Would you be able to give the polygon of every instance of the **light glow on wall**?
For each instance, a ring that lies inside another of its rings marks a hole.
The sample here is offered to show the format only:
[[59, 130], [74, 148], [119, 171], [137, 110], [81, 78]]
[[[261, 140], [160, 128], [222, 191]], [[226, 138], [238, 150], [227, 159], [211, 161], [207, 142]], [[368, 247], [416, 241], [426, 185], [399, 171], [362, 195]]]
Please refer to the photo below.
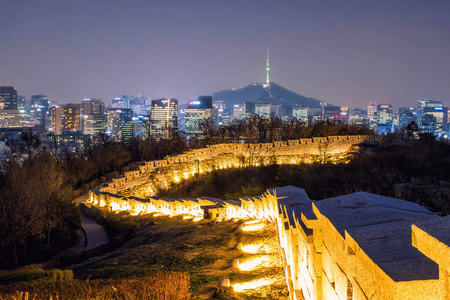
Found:
[[250, 254], [258, 253], [261, 249], [262, 245], [260, 244], [252, 244], [248, 245], [242, 246], [242, 251], [246, 253], [252, 253]]
[[256, 289], [260, 287], [266, 286], [271, 284], [275, 281], [267, 278], [257, 280], [243, 283], [234, 284], [233, 287], [236, 293], [237, 292], [242, 292], [245, 290], [251, 290]]
[[255, 269], [269, 266], [272, 260], [267, 256], [262, 256], [254, 258], [243, 262], [239, 261], [239, 265], [238, 266], [239, 270], [244, 271], [250, 271]]
[[261, 223], [257, 224], [247, 225], [244, 225], [242, 228], [242, 230], [247, 232], [252, 231], [259, 231], [263, 229], [265, 225]]

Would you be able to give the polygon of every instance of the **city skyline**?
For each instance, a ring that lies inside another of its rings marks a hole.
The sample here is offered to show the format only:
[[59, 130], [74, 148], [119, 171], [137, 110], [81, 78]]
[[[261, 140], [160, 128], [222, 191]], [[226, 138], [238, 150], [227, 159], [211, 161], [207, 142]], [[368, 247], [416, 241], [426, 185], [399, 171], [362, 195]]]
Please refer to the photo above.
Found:
[[84, 98], [99, 98], [109, 102], [118, 95], [134, 95], [141, 93], [152, 98], [171, 97], [179, 99], [182, 104], [195, 97], [231, 88], [240, 88], [254, 82], [265, 82], [267, 49], [270, 50], [271, 81], [303, 95], [338, 105], [365, 108], [368, 102], [392, 103], [396, 109], [402, 106], [415, 106], [419, 98], [435, 99], [448, 103], [450, 87], [446, 79], [449, 74], [450, 58], [446, 56], [450, 45], [448, 15], [450, 3], [436, 1], [410, 1], [406, 4], [390, 1], [358, 2], [304, 1], [277, 3], [266, 1], [226, 2], [208, 1], [158, 3], [154, 2], [133, 1], [129, 4], [113, 1], [62, 3], [55, 1], [28, 1], [4, 4], [0, 17], [0, 33], [7, 42], [0, 45], [0, 85], [15, 85], [20, 95], [29, 96], [43, 93], [60, 104], [79, 101]]

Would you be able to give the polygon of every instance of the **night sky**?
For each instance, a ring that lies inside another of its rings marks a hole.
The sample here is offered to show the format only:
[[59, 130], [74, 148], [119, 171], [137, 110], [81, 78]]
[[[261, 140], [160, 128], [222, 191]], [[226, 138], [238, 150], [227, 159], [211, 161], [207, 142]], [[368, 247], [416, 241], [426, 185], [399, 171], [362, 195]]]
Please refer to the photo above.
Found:
[[393, 103], [395, 108], [402, 106], [416, 106], [418, 98], [429, 98], [443, 101], [450, 106], [450, 1], [422, 0], [379, 0], [215, 1], [182, 1], [54, 0], [39, 1], [3, 0], [0, 5], [0, 85], [15, 85], [20, 95], [28, 96], [42, 93], [58, 103], [78, 102], [83, 98], [100, 98], [107, 102], [117, 95], [142, 93], [150, 98], [163, 97], [176, 97], [183, 103], [198, 96], [229, 88], [239, 88], [254, 82], [265, 82], [266, 50], [270, 49], [271, 80], [300, 94], [339, 105], [366, 108], [368, 102]]

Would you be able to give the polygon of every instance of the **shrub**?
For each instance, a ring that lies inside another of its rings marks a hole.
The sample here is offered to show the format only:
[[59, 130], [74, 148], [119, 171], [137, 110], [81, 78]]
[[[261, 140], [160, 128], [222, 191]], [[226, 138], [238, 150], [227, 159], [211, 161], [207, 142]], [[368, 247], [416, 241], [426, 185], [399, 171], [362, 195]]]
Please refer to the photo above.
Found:
[[45, 263], [45, 267], [48, 268], [57, 268], [66, 267], [74, 264], [79, 262], [80, 260], [80, 254], [77, 252], [73, 250], [65, 250], [52, 257], [50, 261]]
[[75, 198], [79, 196], [80, 196], [80, 195], [82, 191], [83, 190], [78, 189], [77, 190], [73, 190], [72, 192], [72, 196]]
[[96, 178], [92, 180], [89, 184], [89, 188], [92, 189], [96, 187], [100, 184], [100, 181]]
[[111, 179], [114, 178], [119, 177], [119, 172], [115, 171], [113, 172], [107, 173], [106, 175], [107, 179]]
[[46, 273], [42, 270], [46, 275], [46, 279], [31, 282], [10, 284], [11, 285], [0, 286], [0, 300], [13, 299], [21, 300], [30, 299], [73, 299], [88, 300], [92, 299], [105, 300], [109, 299], [128, 300], [134, 300], [147, 299], [151, 300], [168, 299], [178, 299], [176, 300], [192, 299], [189, 289], [190, 283], [190, 279], [188, 275], [181, 273], [156, 273], [143, 278], [130, 280], [91, 280], [84, 281], [72, 279], [73, 273], [69, 270], [50, 270]]
[[83, 183], [81, 186], [81, 188], [83, 192], [83, 193], [87, 193], [89, 191], [89, 187], [90, 188], [88, 183]]

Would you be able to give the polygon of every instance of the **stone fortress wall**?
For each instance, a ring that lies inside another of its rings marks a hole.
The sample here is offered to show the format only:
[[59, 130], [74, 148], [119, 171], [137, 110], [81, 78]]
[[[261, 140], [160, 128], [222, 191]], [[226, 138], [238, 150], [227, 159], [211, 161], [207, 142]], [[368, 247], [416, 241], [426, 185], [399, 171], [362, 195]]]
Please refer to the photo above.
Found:
[[120, 177], [114, 178], [96, 191], [117, 194], [124, 196], [137, 196], [141, 198], [147, 198], [156, 194], [157, 190], [168, 188], [171, 184], [175, 184], [184, 179], [188, 179], [200, 174], [210, 172], [217, 169], [238, 168], [252, 166], [260, 166], [274, 164], [291, 164], [321, 162], [346, 162], [349, 158], [349, 154], [353, 147], [372, 138], [368, 136], [332, 136], [328, 137], [319, 137], [308, 139], [293, 140], [281, 142], [250, 144], [237, 144], [233, 143], [212, 145], [206, 148], [196, 149], [177, 155], [169, 156], [162, 160], [150, 161], [143, 162], [139, 169], [126, 172]]
[[[144, 181], [150, 178], [146, 173], [156, 176], [164, 174], [169, 178], [171, 173], [175, 184], [180, 165], [192, 159], [197, 163], [197, 171], [209, 171], [203, 169], [212, 158], [223, 155], [229, 159], [229, 151], [239, 151], [244, 156], [248, 149], [276, 149], [275, 142], [272, 147], [262, 144], [238, 146], [234, 145], [220, 145], [188, 152], [179, 157], [174, 156], [162, 161], [145, 162], [139, 171], [132, 171], [99, 189], [90, 191], [88, 205], [107, 207], [112, 210], [127, 210], [134, 214], [151, 212], [168, 215], [182, 215], [200, 219], [207, 215], [211, 218], [251, 218], [273, 222], [277, 228], [279, 247], [281, 252], [291, 299], [392, 299], [450, 299], [450, 217], [438, 217], [419, 205], [400, 200], [362, 192], [318, 201], [310, 200], [303, 189], [291, 186], [271, 189], [259, 197], [247, 197], [236, 200], [223, 200], [206, 197], [174, 199], [151, 196], [145, 199], [132, 196], [126, 197], [115, 193], [126, 190], [126, 185], [142, 186]], [[308, 140], [311, 144], [297, 144], [281, 143], [279, 148], [292, 146], [290, 150], [261, 151], [257, 153], [276, 153], [288, 163], [293, 163], [286, 157], [303, 156], [295, 159], [312, 159], [304, 153], [324, 157], [319, 146], [309, 147], [314, 141]], [[352, 146], [363, 141], [366, 137], [340, 137], [330, 143], [330, 138], [321, 141], [328, 141], [327, 150], [331, 158], [350, 150]], [[261, 159], [256, 159], [254, 165], [265, 162]], [[300, 151], [300, 145], [305, 145], [305, 151]], [[324, 144], [316, 139], [317, 144]]]

